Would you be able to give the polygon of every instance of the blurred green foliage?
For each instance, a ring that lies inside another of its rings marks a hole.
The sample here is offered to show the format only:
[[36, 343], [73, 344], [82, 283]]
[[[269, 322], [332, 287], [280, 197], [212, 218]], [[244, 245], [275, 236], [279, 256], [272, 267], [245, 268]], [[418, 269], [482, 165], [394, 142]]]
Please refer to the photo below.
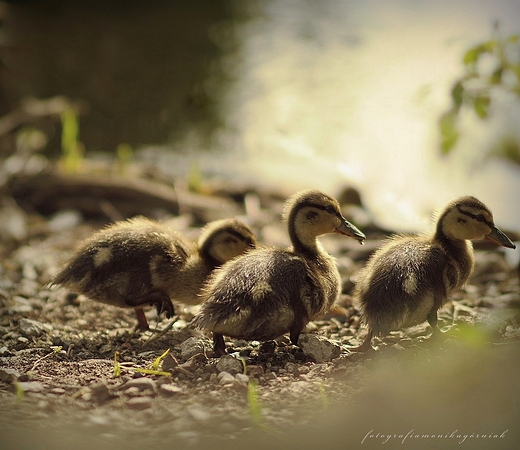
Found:
[[78, 115], [74, 108], [68, 108], [62, 113], [61, 118], [62, 129], [61, 142], [62, 153], [61, 160], [61, 164], [66, 173], [76, 173], [79, 169], [83, 160], [84, 148], [83, 144], [79, 140], [79, 122]]
[[[462, 109], [472, 109], [478, 119], [485, 120], [490, 115], [490, 108], [494, 95], [500, 90], [516, 100], [520, 100], [520, 36], [515, 34], [505, 37], [501, 37], [497, 23], [492, 38], [467, 50], [463, 57], [464, 73], [454, 84], [451, 91], [451, 107], [440, 117], [441, 151], [444, 155], [449, 154], [454, 148], [460, 138], [459, 117]], [[490, 153], [495, 156], [499, 156], [520, 164], [520, 145], [518, 141], [511, 137], [499, 140], [496, 146]]]

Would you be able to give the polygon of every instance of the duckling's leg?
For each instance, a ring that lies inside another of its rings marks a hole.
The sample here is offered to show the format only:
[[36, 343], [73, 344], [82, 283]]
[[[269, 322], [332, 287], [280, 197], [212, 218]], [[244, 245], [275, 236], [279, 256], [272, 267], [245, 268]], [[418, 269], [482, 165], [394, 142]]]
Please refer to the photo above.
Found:
[[138, 321], [138, 326], [140, 330], [145, 331], [149, 328], [144, 312], [140, 306], [148, 304], [155, 305], [157, 310], [157, 314], [160, 315], [164, 312], [167, 318], [174, 316], [174, 307], [169, 297], [162, 292], [156, 291], [140, 297], [134, 298], [127, 298], [125, 302], [127, 305], [135, 308], [136, 314]]
[[347, 349], [351, 352], [366, 352], [372, 350], [374, 350], [371, 344], [372, 336], [373, 338], [373, 332], [370, 328], [367, 335], [366, 335], [364, 340], [362, 344], [356, 347], [350, 347]]
[[436, 334], [440, 333], [440, 330], [438, 326], [438, 322], [437, 309], [432, 309], [428, 315], [427, 316], [427, 320], [430, 325], [432, 328], [432, 334]]
[[214, 344], [213, 348], [215, 356], [215, 357], [219, 357], [227, 354], [226, 353], [226, 352], [224, 339], [222, 334], [218, 333], [213, 333], [213, 340]]
[[147, 331], [149, 328], [148, 322], [143, 309], [141, 308], [135, 308], [135, 312], [138, 322], [138, 323], [135, 328], [135, 330]]

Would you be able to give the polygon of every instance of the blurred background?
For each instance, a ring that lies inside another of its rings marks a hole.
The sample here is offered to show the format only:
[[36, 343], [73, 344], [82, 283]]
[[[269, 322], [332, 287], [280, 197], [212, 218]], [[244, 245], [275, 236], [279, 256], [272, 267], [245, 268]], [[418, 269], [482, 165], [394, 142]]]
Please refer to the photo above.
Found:
[[[215, 176], [282, 188], [289, 193], [299, 188], [316, 187], [334, 194], [345, 185], [359, 189], [365, 204], [381, 225], [396, 230], [416, 231], [429, 229], [433, 212], [458, 195], [475, 195], [493, 210], [497, 224], [507, 230], [520, 230], [518, 195], [520, 191], [520, 49], [516, 35], [520, 30], [520, 8], [516, 0], [400, 1], [301, 0], [205, 1], [176, 2], [166, 1], [117, 3], [89, 0], [80, 2], [48, 1], [0, 2], [1, 20], [0, 114], [12, 112], [27, 97], [46, 99], [60, 94], [81, 105], [79, 135], [87, 156], [113, 154], [121, 144], [128, 144], [134, 158], [151, 163], [176, 176], [185, 176], [194, 166], [205, 177]], [[49, 142], [44, 152], [59, 152], [59, 122], [42, 127]]]

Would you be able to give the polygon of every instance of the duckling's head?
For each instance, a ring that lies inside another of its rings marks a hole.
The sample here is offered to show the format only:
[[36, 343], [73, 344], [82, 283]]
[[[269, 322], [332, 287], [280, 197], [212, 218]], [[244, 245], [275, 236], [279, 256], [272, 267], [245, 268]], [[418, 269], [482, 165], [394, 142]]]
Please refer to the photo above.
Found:
[[209, 223], [203, 230], [198, 242], [199, 252], [201, 255], [213, 260], [220, 265], [244, 253], [249, 250], [256, 248], [256, 238], [252, 230], [244, 223], [236, 219], [224, 219]]
[[516, 248], [509, 238], [500, 230], [494, 224], [493, 217], [490, 211], [484, 204], [474, 197], [468, 196], [457, 199], [450, 203], [444, 210], [440, 216], [437, 223], [437, 234], [441, 233], [450, 239], [459, 240], [473, 240], [486, 239], [498, 245], [510, 248]]
[[288, 223], [290, 236], [293, 243], [297, 240], [305, 244], [314, 242], [316, 237], [328, 233], [337, 233], [352, 237], [363, 243], [365, 235], [343, 217], [341, 213], [339, 203], [333, 198], [317, 190], [305, 190], [297, 193], [287, 200], [283, 214]]

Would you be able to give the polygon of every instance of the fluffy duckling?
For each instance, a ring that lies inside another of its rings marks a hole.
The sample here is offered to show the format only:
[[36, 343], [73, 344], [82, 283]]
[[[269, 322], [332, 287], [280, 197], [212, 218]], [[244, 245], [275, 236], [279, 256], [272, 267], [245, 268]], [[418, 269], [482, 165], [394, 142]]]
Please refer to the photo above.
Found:
[[476, 198], [468, 196], [457, 199], [450, 203], [439, 216], [433, 236], [395, 236], [374, 253], [362, 271], [354, 292], [354, 298], [369, 329], [368, 333], [361, 346], [349, 349], [357, 352], [371, 349], [371, 340], [373, 336], [386, 336], [390, 331], [410, 327], [428, 321], [434, 332], [438, 332], [437, 321], [437, 312], [446, 302], [450, 294], [464, 285], [472, 272], [474, 264], [473, 249], [470, 240], [486, 239], [496, 244], [509, 248], [516, 248], [510, 239], [495, 226], [490, 210]]
[[138, 327], [142, 330], [148, 329], [148, 324], [141, 306], [148, 304], [155, 305], [159, 314], [164, 312], [168, 318], [173, 315], [174, 309], [171, 298], [186, 304], [194, 304], [199, 302], [198, 292], [212, 270], [233, 258], [255, 247], [256, 239], [250, 228], [236, 219], [227, 219], [213, 222], [203, 229], [197, 245], [188, 242], [176, 232], [165, 225], [155, 221], [140, 217], [117, 223], [99, 231], [82, 244], [62, 270], [56, 275], [50, 284], [59, 284], [79, 294], [83, 294], [91, 299], [115, 306], [136, 308]]
[[340, 293], [340, 277], [333, 257], [328, 254], [317, 240], [318, 236], [329, 233], [337, 233], [352, 237], [362, 243], [366, 236], [342, 216], [338, 201], [316, 190], [298, 192], [287, 201], [284, 212], [292, 245], [289, 249], [260, 249], [249, 252], [225, 264], [212, 274], [202, 292], [203, 301], [201, 309], [192, 322], [196, 327], [213, 332], [214, 350], [217, 357], [226, 353], [223, 336], [249, 340], [271, 341], [289, 331], [292, 343], [296, 345], [300, 334], [307, 323], [329, 311]]

